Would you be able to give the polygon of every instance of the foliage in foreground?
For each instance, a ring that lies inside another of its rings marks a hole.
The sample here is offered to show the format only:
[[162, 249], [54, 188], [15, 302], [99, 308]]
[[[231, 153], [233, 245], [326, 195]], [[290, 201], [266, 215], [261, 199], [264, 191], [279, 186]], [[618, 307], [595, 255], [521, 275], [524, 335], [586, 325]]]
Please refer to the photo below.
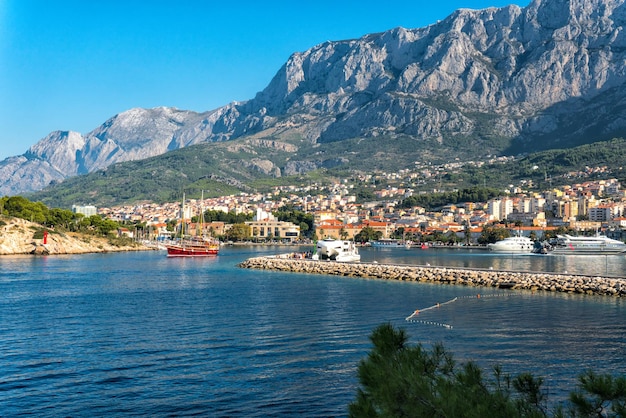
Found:
[[355, 401], [349, 405], [349, 416], [354, 417], [488, 417], [492, 418], [503, 417], [626, 417], [626, 376], [616, 377], [596, 374], [589, 371], [580, 376], [578, 389], [571, 393], [569, 404], [558, 406], [549, 416], [546, 395], [542, 388], [543, 380], [525, 372], [515, 377], [503, 374], [498, 366], [494, 367], [492, 380], [486, 379], [482, 370], [473, 361], [458, 365], [441, 344], [435, 345], [430, 351], [419, 345], [407, 346], [408, 338], [404, 330], [395, 330], [391, 324], [383, 324], [375, 329], [370, 338], [374, 346], [368, 357], [360, 362], [358, 372], [360, 384]]

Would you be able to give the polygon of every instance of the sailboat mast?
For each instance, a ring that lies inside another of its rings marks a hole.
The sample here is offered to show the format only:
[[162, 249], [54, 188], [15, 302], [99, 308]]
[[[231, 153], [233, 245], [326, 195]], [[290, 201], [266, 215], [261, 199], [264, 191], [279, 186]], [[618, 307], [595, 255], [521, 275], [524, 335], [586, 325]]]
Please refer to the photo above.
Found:
[[200, 232], [200, 236], [204, 237], [203, 221], [204, 215], [203, 202], [204, 204], [203, 189], [201, 192], [200, 212], [199, 226]]
[[183, 197], [181, 207], [181, 241], [184, 237], [184, 233], [185, 215], [185, 194], [183, 191]]

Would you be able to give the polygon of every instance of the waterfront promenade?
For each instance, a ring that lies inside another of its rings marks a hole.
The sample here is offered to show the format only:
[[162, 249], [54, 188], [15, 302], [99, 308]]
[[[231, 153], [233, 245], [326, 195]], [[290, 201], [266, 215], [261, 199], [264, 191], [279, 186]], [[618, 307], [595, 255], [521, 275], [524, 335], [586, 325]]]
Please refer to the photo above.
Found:
[[322, 274], [377, 279], [435, 283], [455, 285], [476, 286], [520, 290], [558, 292], [619, 297], [626, 297], [626, 278], [613, 278], [564, 274], [519, 272], [422, 266], [369, 263], [344, 263], [325, 261], [316, 261], [302, 258], [297, 253], [288, 255], [259, 257], [250, 258], [239, 264], [240, 268], [271, 270], [313, 274]]

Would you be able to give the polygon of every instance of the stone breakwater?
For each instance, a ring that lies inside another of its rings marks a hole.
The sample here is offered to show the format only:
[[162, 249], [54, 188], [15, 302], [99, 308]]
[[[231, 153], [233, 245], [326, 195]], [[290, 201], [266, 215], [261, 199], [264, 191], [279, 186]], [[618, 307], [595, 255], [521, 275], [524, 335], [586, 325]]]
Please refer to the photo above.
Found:
[[345, 263], [276, 257], [255, 257], [242, 262], [237, 266], [244, 268], [283, 271], [313, 274], [322, 274], [377, 279], [435, 283], [457, 285], [490, 287], [519, 290], [542, 291], [626, 297], [626, 279], [582, 276], [557, 274], [484, 270], [474, 270], [453, 268], [362, 263]]

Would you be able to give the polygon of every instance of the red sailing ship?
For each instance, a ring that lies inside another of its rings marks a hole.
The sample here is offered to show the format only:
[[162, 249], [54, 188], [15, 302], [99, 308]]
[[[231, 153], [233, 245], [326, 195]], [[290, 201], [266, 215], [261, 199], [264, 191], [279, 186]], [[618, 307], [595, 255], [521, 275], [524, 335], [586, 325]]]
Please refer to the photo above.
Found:
[[[165, 245], [168, 257], [196, 257], [217, 255], [219, 251], [220, 242], [216, 239], [197, 236], [195, 237], [184, 237], [184, 227], [185, 223], [184, 218], [185, 208], [184, 204], [185, 200], [183, 193], [183, 200], [181, 210], [181, 236], [177, 241]], [[200, 226], [200, 231], [202, 231], [202, 221], [204, 217], [204, 212], [202, 207], [199, 220]], [[201, 201], [203, 201], [203, 193], [202, 195]]]
[[168, 257], [175, 256], [202, 256], [217, 255], [219, 251], [219, 243], [220, 242], [199, 237], [195, 238], [183, 239], [175, 243], [166, 245], [167, 253]]

